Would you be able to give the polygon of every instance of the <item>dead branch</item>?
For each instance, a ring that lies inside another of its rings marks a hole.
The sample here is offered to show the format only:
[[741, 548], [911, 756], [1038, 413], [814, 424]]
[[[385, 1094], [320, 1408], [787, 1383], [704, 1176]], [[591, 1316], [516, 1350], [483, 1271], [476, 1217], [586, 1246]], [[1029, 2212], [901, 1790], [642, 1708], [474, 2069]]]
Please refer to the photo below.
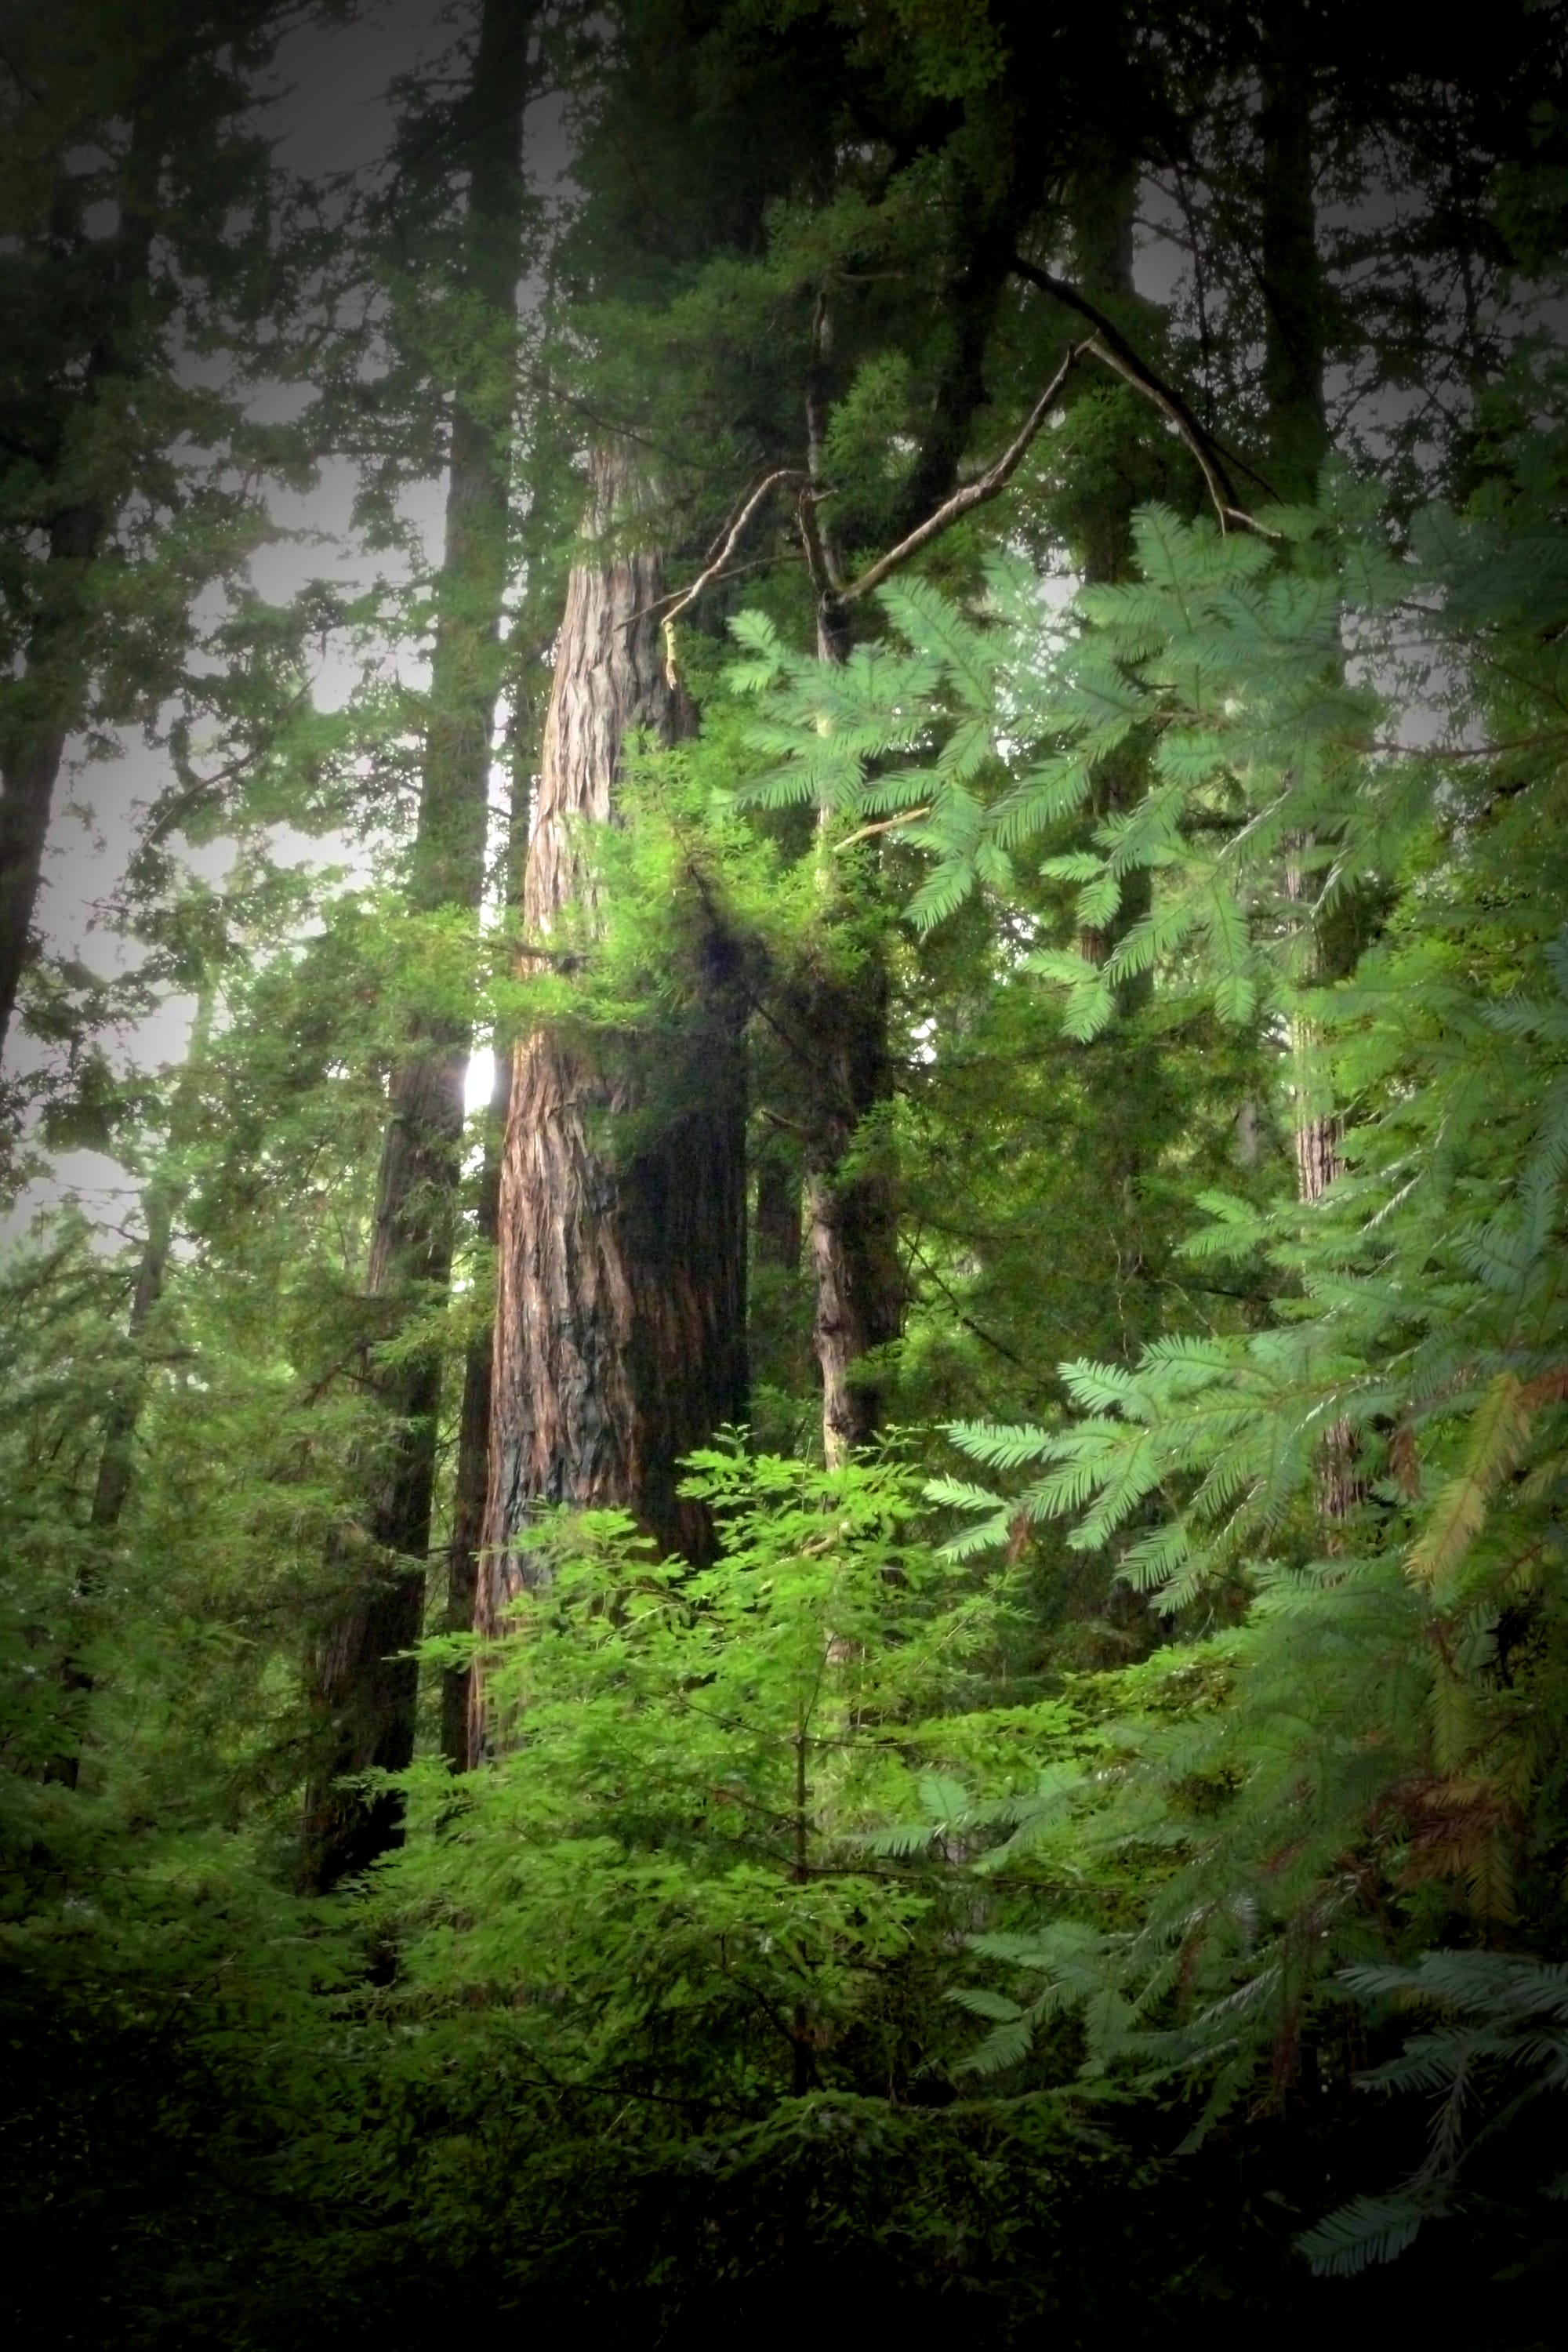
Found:
[[1037, 436], [1058, 405], [1070, 378], [1094, 343], [1091, 338], [1070, 348], [1064, 361], [1040, 395], [1007, 449], [984, 475], [963, 486], [891, 550], [880, 557], [839, 592], [839, 601], [846, 605], [863, 597], [963, 516], [999, 495], [1012, 478]]
[[[1088, 346], [1100, 361], [1153, 403], [1174, 427], [1200, 467], [1222, 529], [1239, 528], [1270, 536], [1242, 506], [1227, 469], [1229, 456], [1200, 422], [1181, 393], [1153, 370], [1105, 313], [1076, 287], [1015, 254], [1012, 266], [1016, 274], [1087, 320], [1096, 331]], [[1269, 486], [1248, 466], [1245, 468], [1266, 491]]]
[[773, 490], [784, 481], [802, 481], [797, 468], [780, 468], [765, 477], [744, 499], [724, 533], [715, 542], [704, 569], [684, 592], [680, 592], [660, 623], [665, 650], [665, 680], [673, 692], [679, 686], [679, 673], [675, 633], [675, 623], [697, 600], [706, 587], [721, 573], [748, 525]]

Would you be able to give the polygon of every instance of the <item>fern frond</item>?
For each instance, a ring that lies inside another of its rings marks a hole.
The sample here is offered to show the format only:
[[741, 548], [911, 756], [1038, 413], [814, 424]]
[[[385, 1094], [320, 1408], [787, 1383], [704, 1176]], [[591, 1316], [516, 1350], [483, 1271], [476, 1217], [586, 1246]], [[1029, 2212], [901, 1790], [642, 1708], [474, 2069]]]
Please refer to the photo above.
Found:
[[1360, 2197], [1339, 2209], [1296, 2241], [1315, 2275], [1354, 2276], [1374, 2264], [1392, 2261], [1414, 2242], [1426, 2215], [1412, 2197]]

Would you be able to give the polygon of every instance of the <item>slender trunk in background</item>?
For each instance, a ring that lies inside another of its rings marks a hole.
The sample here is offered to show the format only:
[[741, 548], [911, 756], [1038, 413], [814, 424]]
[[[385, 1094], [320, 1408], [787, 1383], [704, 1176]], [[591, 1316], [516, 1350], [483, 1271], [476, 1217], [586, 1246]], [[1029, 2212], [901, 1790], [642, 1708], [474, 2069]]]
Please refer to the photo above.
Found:
[[829, 1465], [840, 1464], [876, 1435], [885, 1405], [883, 1385], [856, 1370], [867, 1356], [899, 1338], [906, 1289], [897, 1249], [897, 1202], [889, 1140], [875, 1126], [892, 1098], [892, 1069], [889, 1041], [889, 983], [880, 943], [868, 940], [851, 971], [819, 970], [786, 999], [786, 1014], [808, 1055], [804, 1194], [806, 1260], [815, 1288], [813, 1344], [821, 1376], [824, 1454]]
[[[184, 1063], [172, 1099], [166, 1144], [142, 1195], [145, 1231], [125, 1328], [131, 1364], [111, 1395], [104, 1419], [101, 1448], [89, 1518], [89, 1560], [74, 1595], [79, 1605], [88, 1606], [100, 1585], [102, 1555], [120, 1523], [133, 1484], [136, 1435], [146, 1399], [146, 1366], [142, 1350], [147, 1327], [163, 1294], [174, 1223], [187, 1182], [180, 1154], [188, 1136], [196, 1080], [205, 1057], [214, 1011], [214, 993], [209, 984], [198, 999]], [[61, 1662], [60, 1676], [71, 1712], [82, 1711], [94, 1686], [94, 1675], [74, 1644]], [[47, 1764], [45, 1778], [75, 1788], [79, 1778], [80, 1750], [79, 1743]]]
[[[868, 1126], [891, 1104], [892, 1073], [889, 1037], [890, 990], [886, 954], [874, 911], [847, 960], [846, 877], [826, 813], [816, 840], [826, 928], [838, 932], [816, 963], [785, 994], [785, 1011], [802, 1056], [805, 1083], [803, 1118], [804, 1213], [806, 1263], [814, 1286], [813, 1347], [821, 1377], [824, 1458], [834, 1466], [875, 1437], [885, 1404], [881, 1384], [855, 1371], [868, 1355], [899, 1338], [906, 1289], [898, 1256], [896, 1187], [888, 1136]], [[851, 619], [838, 594], [844, 582], [830, 524], [819, 509], [813, 521], [811, 554], [818, 587], [817, 656], [823, 662], [844, 664], [851, 645]], [[806, 397], [808, 457], [813, 486], [825, 485], [824, 454], [828, 402], [828, 325], [826, 299], [819, 299]], [[964, 425], [982, 394], [979, 359], [971, 353]], [[868, 896], [878, 898], [875, 848], [858, 852]], [[942, 474], [926, 467], [921, 495], [941, 495]], [[944, 451], [952, 443], [952, 418], [943, 417], [935, 430]]]
[[[1266, 318], [1264, 371], [1266, 457], [1273, 486], [1285, 499], [1310, 500], [1330, 447], [1324, 408], [1323, 286], [1317, 236], [1312, 119], [1314, 85], [1306, 10], [1300, 0], [1265, 13], [1260, 56], [1262, 163], [1260, 238]], [[1318, 1103], [1310, 1075], [1311, 1039], [1303, 1033], [1296, 1040], [1298, 1114], [1294, 1139], [1300, 1198], [1306, 1203], [1320, 1198], [1339, 1170], [1339, 1123], [1331, 1109]], [[1361, 942], [1334, 941], [1345, 954], [1331, 958], [1321, 932], [1313, 952], [1319, 978], [1331, 979], [1352, 965]], [[1287, 896], [1300, 900], [1309, 884], [1299, 864], [1286, 873]]]
[[[1099, 1230], [1105, 1276], [1117, 1301], [1121, 1344], [1130, 1353], [1159, 1329], [1155, 1294], [1140, 1279], [1148, 1270], [1148, 1174], [1181, 1122], [1160, 1043], [1133, 1026], [1118, 1032], [1113, 1054], [1093, 1048], [1077, 1054], [1086, 1098], [1092, 1106], [1096, 1181], [1103, 1189]], [[1133, 269], [1139, 173], [1110, 145], [1086, 155], [1067, 193], [1077, 286], [1131, 337], [1142, 341]], [[1074, 514], [1077, 550], [1086, 584], [1114, 584], [1133, 576], [1133, 515], [1151, 491], [1147, 414], [1125, 385], [1093, 383], [1084, 396], [1113, 404], [1120, 462], [1107, 459], [1101, 425], [1088, 493]], [[1089, 821], [1096, 826], [1131, 811], [1145, 798], [1150, 785], [1149, 747], [1135, 736], [1097, 763]], [[1152, 877], [1143, 869], [1127, 877], [1114, 920], [1079, 928], [1078, 950], [1089, 962], [1101, 965], [1130, 929], [1148, 915], [1153, 900]], [[1154, 974], [1147, 970], [1117, 984], [1118, 1012], [1131, 1023], [1152, 1001]], [[1113, 1585], [1104, 1605], [1121, 1621], [1145, 1606], [1124, 1587]]]
[[1318, 243], [1312, 118], [1315, 96], [1314, 65], [1306, 0], [1283, 0], [1261, 12], [1259, 135], [1262, 148], [1260, 260], [1266, 313], [1263, 376], [1267, 467], [1275, 490], [1285, 500], [1311, 500], [1330, 446], [1324, 400], [1324, 290]]
[[[1118, 318], [1134, 299], [1133, 262], [1138, 173], [1119, 155], [1081, 168], [1068, 191], [1068, 210], [1072, 232], [1077, 281], [1086, 296]], [[1094, 495], [1079, 520], [1082, 575], [1087, 584], [1110, 584], [1128, 578], [1132, 550], [1132, 520], [1140, 498], [1137, 450], [1147, 426], [1142, 414], [1129, 417], [1127, 462], [1117, 471], [1100, 464]], [[1129, 808], [1148, 790], [1147, 759], [1142, 748], [1132, 742], [1098, 763], [1092, 814], [1096, 824]], [[1080, 929], [1078, 949], [1087, 961], [1102, 964], [1121, 934], [1146, 913], [1151, 900], [1148, 876], [1130, 877], [1117, 926]], [[1141, 975], [1121, 990], [1122, 1010], [1131, 1010], [1150, 993], [1149, 975]], [[1131, 407], [1132, 396], [1120, 383], [1096, 386], [1090, 397], [1110, 397]]]
[[[493, 1270], [487, 1264], [487, 1278], [492, 1282], [492, 1311], [482, 1328], [475, 1332], [467, 1348], [458, 1433], [458, 1456], [447, 1558], [447, 1633], [468, 1634], [474, 1627], [488, 1488], [494, 1339]], [[510, 1054], [498, 1051], [475, 1223], [477, 1236], [489, 1260], [498, 1240], [501, 1155], [510, 1089]], [[445, 1668], [442, 1678], [441, 1743], [443, 1756], [452, 1771], [468, 1770], [477, 1760], [473, 1744], [477, 1718], [472, 1666], [468, 1664]]]
[[[806, 1259], [816, 1291], [813, 1343], [822, 1379], [824, 1458], [835, 1465], [875, 1437], [885, 1410], [885, 1384], [861, 1369], [867, 1358], [899, 1339], [908, 1286], [898, 1255], [897, 1178], [888, 1122], [895, 1074], [889, 1037], [891, 992], [876, 850], [864, 845], [857, 851], [859, 907], [851, 911], [850, 877], [826, 822], [818, 833], [827, 951], [784, 997], [805, 1076], [803, 1146]], [[958, 191], [952, 265], [942, 290], [944, 356], [891, 538], [896, 544], [951, 496], [978, 415], [989, 402], [984, 365], [1017, 239], [1036, 201], [1037, 158], [1021, 150], [1011, 97], [999, 87], [989, 116], [985, 167]], [[828, 506], [802, 509], [817, 599], [818, 658], [842, 664], [853, 639]], [[827, 488], [825, 454], [831, 385], [830, 321], [826, 296], [818, 298], [805, 399], [808, 465], [814, 488]]]
[[[728, 943], [704, 910], [688, 1030], [650, 1079], [613, 1046], [595, 1056], [544, 1029], [520, 1040], [513, 1057], [500, 1190], [489, 1479], [475, 1624], [493, 1637], [508, 1603], [539, 1573], [527, 1529], [541, 1506], [622, 1507], [663, 1547], [700, 1560], [711, 1550], [707, 1513], [676, 1494], [680, 1459], [744, 1412], [745, 1089], [742, 1034], [745, 1010]], [[662, 567], [654, 551], [618, 551], [615, 536], [634, 515], [638, 487], [624, 452], [602, 449], [594, 456], [583, 552], [570, 577], [543, 737], [523, 893], [523, 928], [529, 943], [590, 942], [597, 923], [584, 826], [613, 821], [624, 749], [634, 733], [668, 744], [686, 730], [688, 709], [665, 677], [658, 614]]]
[[[489, 1311], [468, 1343], [458, 1419], [444, 1631], [468, 1635], [475, 1626], [488, 1486], [492, 1410], [497, 1245], [501, 1162], [510, 1092], [511, 1048], [496, 1035], [491, 1095], [485, 1129], [482, 1162], [473, 1219]], [[505, 896], [509, 908], [521, 899], [532, 803], [532, 770], [538, 755], [537, 698], [522, 691], [521, 675], [514, 669], [511, 679], [510, 761], [512, 779]], [[444, 1669], [441, 1680], [441, 1751], [450, 1771], [466, 1771], [479, 1760], [477, 1740], [481, 1720], [472, 1662]], [[533, 722], [524, 731], [521, 726], [525, 708]]]
[[802, 1184], [798, 1167], [779, 1149], [763, 1146], [756, 1154], [756, 1202], [754, 1221], [754, 1250], [757, 1262], [793, 1276], [799, 1270], [802, 1244]]
[[[1262, 15], [1260, 139], [1262, 143], [1261, 264], [1266, 306], [1264, 374], [1267, 465], [1276, 490], [1288, 500], [1311, 500], [1331, 446], [1325, 404], [1324, 282], [1317, 230], [1313, 123], [1316, 75], [1305, 0], [1291, 0]], [[1298, 1021], [1293, 1040], [1296, 1106], [1293, 1139], [1299, 1198], [1305, 1206], [1318, 1202], [1342, 1171], [1342, 1120], [1317, 1077], [1318, 1040], [1307, 1023]], [[1346, 976], [1371, 936], [1373, 909], [1365, 897], [1352, 893], [1313, 924], [1313, 975], [1321, 983]], [[1319, 1479], [1319, 1505], [1330, 1526], [1346, 1517], [1360, 1495], [1353, 1433], [1342, 1420], [1325, 1432]], [[1284, 877], [1287, 897], [1300, 901], [1311, 885], [1301, 866], [1292, 865]]]
[[[485, 0], [461, 130], [469, 180], [462, 278], [480, 328], [452, 400], [444, 549], [417, 824], [407, 893], [412, 915], [479, 917], [485, 875], [491, 747], [502, 657], [500, 632], [508, 571], [511, 416], [518, 343], [517, 297], [523, 254], [522, 119], [532, 89], [534, 8]], [[342, 1787], [343, 1775], [405, 1769], [414, 1755], [418, 1667], [409, 1653], [422, 1634], [434, 1490], [442, 1362], [434, 1348], [373, 1374], [387, 1436], [373, 1473], [361, 1533], [333, 1545], [334, 1584], [310, 1666], [316, 1742], [305, 1804], [303, 1883], [321, 1892], [364, 1867], [401, 1837], [398, 1801]], [[390, 1335], [444, 1299], [449, 1281], [458, 1197], [464, 1085], [472, 1031], [467, 1017], [443, 1006], [416, 1020], [393, 1079], [375, 1208], [367, 1288], [390, 1307]]]
[[[62, 457], [55, 472], [81, 483], [75, 495], [65, 494], [46, 523], [47, 558], [41, 567], [22, 675], [6, 682], [0, 727], [0, 1053], [4, 1049], [29, 946], [56, 787], [69, 736], [88, 719], [93, 668], [91, 570], [129, 487], [123, 467], [113, 459], [113, 424], [102, 416], [115, 383], [142, 372], [156, 193], [164, 135], [142, 114], [133, 125], [122, 185], [121, 215], [108, 262], [103, 313], [87, 358], [79, 404], [61, 430]], [[90, 446], [84, 449], [76, 435], [79, 424]]]

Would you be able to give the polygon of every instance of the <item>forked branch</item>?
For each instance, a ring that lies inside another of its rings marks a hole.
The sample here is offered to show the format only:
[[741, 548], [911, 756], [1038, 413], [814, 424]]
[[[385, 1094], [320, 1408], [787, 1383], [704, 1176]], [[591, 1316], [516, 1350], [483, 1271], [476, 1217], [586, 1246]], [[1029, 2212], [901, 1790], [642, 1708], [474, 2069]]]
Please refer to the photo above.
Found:
[[674, 624], [714, 580], [721, 576], [747, 526], [772, 492], [784, 482], [795, 485], [802, 541], [825, 618], [833, 622], [829, 635], [843, 636], [847, 608], [870, 593], [967, 514], [997, 497], [1009, 484], [1043, 426], [1059, 405], [1073, 376], [1085, 359], [1096, 359], [1152, 404], [1175, 430], [1198, 465], [1222, 530], [1244, 530], [1269, 539], [1279, 536], [1241, 506], [1228, 468], [1229, 457], [1197, 418], [1182, 394], [1146, 362], [1106, 314], [1075, 287], [1015, 255], [1015, 272], [1086, 319], [1094, 331], [1069, 349], [1005, 450], [984, 474], [963, 485], [900, 541], [848, 583], [841, 583], [832, 550], [816, 525], [816, 501], [828, 494], [819, 479], [819, 438], [814, 421], [811, 472], [782, 467], [764, 477], [746, 497], [713, 549], [705, 568], [672, 605], [663, 623], [667, 678], [672, 688], [678, 681]]
[[[1012, 266], [1016, 274], [1089, 321], [1095, 331], [1088, 346], [1109, 367], [1151, 401], [1173, 425], [1199, 466], [1221, 526], [1261, 532], [1261, 525], [1242, 507], [1227, 467], [1233, 460], [1201, 423], [1181, 393], [1158, 374], [1102, 310], [1076, 287], [1015, 254]], [[1269, 486], [1255, 474], [1261, 488]]]

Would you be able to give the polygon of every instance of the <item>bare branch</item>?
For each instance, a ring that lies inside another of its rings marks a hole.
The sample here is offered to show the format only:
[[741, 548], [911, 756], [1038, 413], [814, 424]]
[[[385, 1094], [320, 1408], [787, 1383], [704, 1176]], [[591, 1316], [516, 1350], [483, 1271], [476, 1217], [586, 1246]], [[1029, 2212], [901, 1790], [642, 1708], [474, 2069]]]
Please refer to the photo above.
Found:
[[896, 546], [876, 561], [840, 592], [839, 601], [846, 604], [864, 596], [967, 513], [1000, 494], [1013, 477], [1035, 438], [1060, 400], [1067, 384], [1084, 355], [1093, 348], [1093, 338], [1071, 349], [1029, 413], [1014, 441], [984, 475], [963, 486]]
[[798, 469], [780, 468], [764, 478], [746, 498], [727, 530], [715, 543], [706, 567], [685, 591], [681, 592], [664, 616], [661, 625], [665, 652], [665, 675], [667, 684], [673, 692], [679, 683], [675, 635], [675, 623], [697, 600], [709, 584], [721, 574], [748, 525], [772, 491], [783, 482], [803, 480]]
[[1267, 491], [1270, 486], [1245, 461], [1231, 458], [1197, 418], [1184, 396], [1148, 364], [1104, 311], [1068, 282], [1015, 254], [1013, 267], [1017, 275], [1089, 321], [1096, 331], [1092, 341], [1096, 356], [1153, 403], [1173, 425], [1199, 466], [1223, 530], [1234, 526], [1259, 532], [1261, 527], [1241, 506], [1226, 465], [1238, 463]]
[[859, 842], [925, 818], [931, 814], [931, 803], [928, 803], [861, 826], [834, 845], [836, 851], [841, 852]]

